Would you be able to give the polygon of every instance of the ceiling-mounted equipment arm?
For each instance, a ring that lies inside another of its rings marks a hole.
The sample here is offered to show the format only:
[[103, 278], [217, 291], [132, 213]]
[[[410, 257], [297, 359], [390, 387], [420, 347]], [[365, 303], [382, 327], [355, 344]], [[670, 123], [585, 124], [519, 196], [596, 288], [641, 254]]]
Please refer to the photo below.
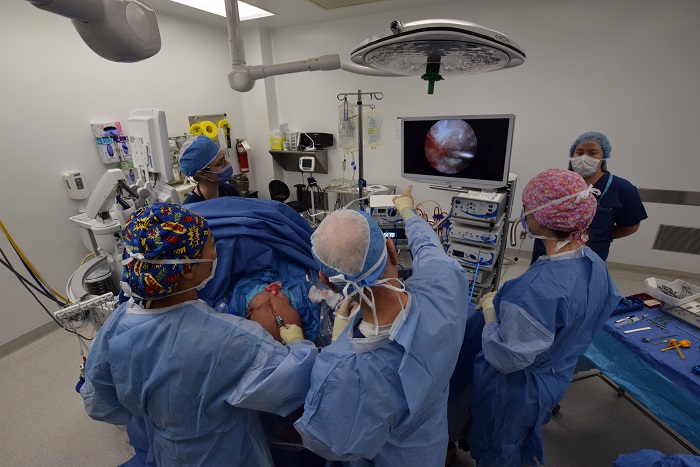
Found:
[[154, 55], [161, 49], [161, 41], [155, 11], [141, 0], [27, 0], [38, 8], [64, 16], [70, 19], [84, 42], [97, 54], [108, 60], [118, 62], [138, 62]]
[[341, 61], [340, 54], [330, 54], [299, 61], [264, 66], [262, 65], [250, 66], [246, 65], [244, 42], [240, 33], [240, 21], [237, 0], [225, 0], [230, 52], [232, 70], [228, 75], [230, 87], [236, 91], [245, 92], [253, 88], [256, 80], [272, 76], [308, 71], [326, 71], [342, 69], [351, 72], [375, 76], [403, 76], [397, 74], [373, 69], [353, 63]]

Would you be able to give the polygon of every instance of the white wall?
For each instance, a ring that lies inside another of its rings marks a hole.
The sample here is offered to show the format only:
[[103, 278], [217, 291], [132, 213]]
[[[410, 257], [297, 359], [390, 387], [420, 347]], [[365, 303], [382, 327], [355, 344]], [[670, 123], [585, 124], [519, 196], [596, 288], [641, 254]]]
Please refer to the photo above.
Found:
[[[584, 131], [602, 131], [610, 138], [613, 148], [609, 170], [642, 188], [698, 191], [699, 160], [695, 135], [700, 127], [698, 79], [700, 66], [695, 58], [700, 41], [697, 19], [700, 15], [700, 3], [693, 0], [592, 1], [516, 0], [477, 1], [468, 0], [417, 9], [273, 31], [272, 40], [276, 63], [336, 52], [349, 59], [349, 52], [363, 40], [387, 28], [392, 19], [454, 18], [478, 23], [509, 35], [528, 54], [525, 64], [514, 69], [469, 77], [452, 78], [436, 83], [434, 96], [427, 95], [427, 84], [416, 78], [372, 78], [339, 71], [307, 73], [275, 77], [279, 119], [296, 129], [337, 133], [337, 93], [357, 91], [383, 91], [385, 97], [377, 106], [384, 111], [383, 148], [365, 152], [365, 177], [369, 184], [393, 184], [403, 189], [409, 182], [400, 177], [400, 142], [396, 136], [396, 117], [410, 116], [511, 113], [516, 115], [515, 133], [511, 171], [519, 175], [516, 213], [520, 208], [519, 196], [528, 180], [547, 167], [566, 167], [570, 143]], [[700, 207], [646, 204], [649, 217], [634, 236], [614, 242], [609, 261], [700, 273], [698, 256], [651, 250], [659, 223], [700, 228]], [[435, 199], [449, 210], [449, 196], [414, 182], [416, 200]], [[341, 174], [342, 154], [336, 148], [329, 151], [331, 174], [317, 176], [323, 186]], [[298, 183], [299, 173], [287, 173], [288, 183]], [[523, 249], [532, 249], [528, 241]]]
[[[68, 219], [78, 211], [63, 189], [61, 174], [72, 169], [83, 172], [93, 187], [107, 167], [99, 161], [90, 124], [118, 120], [125, 126], [129, 110], [139, 107], [153, 107], [165, 110], [170, 136], [182, 134], [188, 129], [187, 115], [226, 113], [232, 124], [234, 137], [246, 137], [241, 95], [228, 88], [227, 73], [230, 67], [226, 27], [192, 24], [177, 18], [158, 15], [163, 47], [156, 56], [140, 63], [124, 64], [109, 62], [96, 55], [83, 42], [68, 19], [39, 10], [26, 1], [3, 2], [0, 15], [0, 67], [0, 101], [2, 105], [0, 116], [0, 160], [5, 175], [0, 186], [1, 199], [0, 218], [21, 249], [56, 291], [65, 295], [65, 283], [88, 252], [81, 242], [77, 227]], [[50, 319], [11, 273], [0, 266], [0, 345], [45, 323]], [[0, 234], [0, 246], [18, 269], [22, 266], [4, 236]], [[57, 307], [44, 299], [49, 311], [55, 311]]]
[[[267, 182], [284, 175], [290, 185], [299, 182], [299, 174], [282, 173], [267, 151], [269, 129], [287, 121], [293, 129], [337, 133], [337, 93], [357, 90], [385, 92], [377, 108], [384, 110], [383, 148], [365, 152], [367, 182], [405, 186], [409, 183], [400, 177], [400, 142], [396, 136], [396, 117], [460, 114], [515, 113], [516, 125], [511, 171], [519, 174], [518, 195], [531, 176], [548, 167], [565, 167], [570, 142], [580, 133], [594, 129], [608, 134], [614, 147], [609, 169], [641, 188], [696, 190], [700, 161], [696, 154], [695, 134], [700, 126], [700, 96], [695, 85], [700, 67], [695, 57], [700, 35], [696, 26], [700, 4], [694, 0], [633, 0], [580, 2], [572, 0], [465, 0], [447, 4], [267, 32], [253, 28], [244, 29], [248, 64], [278, 63], [338, 52], [348, 60], [350, 50], [366, 38], [386, 29], [392, 19], [454, 18], [475, 22], [507, 34], [527, 51], [527, 62], [516, 69], [438, 82], [433, 96], [426, 95], [427, 84], [416, 78], [372, 78], [339, 71], [303, 73], [266, 79], [246, 94], [230, 91], [226, 77], [230, 66], [226, 29], [159, 14], [163, 48], [156, 56], [138, 64], [116, 64], [98, 57], [83, 43], [67, 19], [38, 10], [26, 2], [4, 2], [0, 19], [0, 62], [1, 140], [0, 158], [6, 174], [0, 188], [0, 217], [23, 251], [57, 291], [63, 292], [67, 279], [87, 253], [70, 218], [77, 206], [67, 197], [61, 181], [62, 172], [80, 169], [94, 186], [106, 167], [99, 162], [89, 123], [118, 120], [124, 123], [131, 108], [152, 106], [166, 111], [170, 136], [186, 132], [188, 115], [225, 112], [233, 125], [233, 137], [245, 137], [250, 143], [251, 186], [267, 198]], [[649, 217], [635, 236], [614, 242], [609, 261], [700, 273], [697, 256], [653, 251], [651, 247], [659, 223], [700, 227], [700, 208], [646, 204]], [[8, 271], [0, 267], [0, 345], [48, 321], [48, 317]], [[329, 152], [330, 174], [317, 176], [322, 186], [341, 175], [342, 154], [334, 147]], [[416, 200], [435, 199], [447, 210], [450, 196], [414, 183]], [[2, 236], [0, 245], [18, 268], [19, 263]]]

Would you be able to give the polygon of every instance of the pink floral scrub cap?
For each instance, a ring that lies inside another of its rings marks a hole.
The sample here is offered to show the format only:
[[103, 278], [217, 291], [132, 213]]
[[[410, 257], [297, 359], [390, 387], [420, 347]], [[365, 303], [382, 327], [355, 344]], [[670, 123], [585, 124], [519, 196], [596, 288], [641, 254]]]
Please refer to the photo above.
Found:
[[585, 231], [591, 223], [596, 213], [597, 201], [593, 193], [600, 193], [587, 184], [579, 174], [572, 171], [563, 169], [549, 169], [535, 176], [526, 186], [523, 191], [522, 198], [525, 214], [532, 214], [540, 225], [553, 230], [564, 232], [571, 232], [570, 238], [584, 243], [589, 239]]

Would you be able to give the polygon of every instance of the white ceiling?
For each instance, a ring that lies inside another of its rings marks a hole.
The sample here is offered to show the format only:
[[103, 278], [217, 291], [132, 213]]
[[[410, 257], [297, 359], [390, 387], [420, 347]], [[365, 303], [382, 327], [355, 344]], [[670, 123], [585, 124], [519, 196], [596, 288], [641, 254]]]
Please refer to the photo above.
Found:
[[[368, 3], [328, 10], [322, 8], [308, 0], [246, 0], [246, 2], [275, 13], [275, 16], [241, 22], [241, 28], [256, 25], [265, 29], [275, 29], [306, 24], [337, 20], [346, 18], [396, 11], [398, 20], [402, 10], [410, 8], [451, 2], [455, 0], [378, 0], [372, 3]], [[208, 13], [166, 0], [146, 0], [156, 11], [188, 19], [220, 25], [226, 27], [226, 18]]]

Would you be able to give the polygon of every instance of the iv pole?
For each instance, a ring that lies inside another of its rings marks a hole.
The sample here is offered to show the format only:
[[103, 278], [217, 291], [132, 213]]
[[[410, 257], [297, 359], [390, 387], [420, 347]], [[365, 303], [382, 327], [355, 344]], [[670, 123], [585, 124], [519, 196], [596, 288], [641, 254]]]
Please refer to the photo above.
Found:
[[[374, 109], [374, 104], [362, 104], [362, 96], [367, 95], [370, 99], [383, 100], [383, 92], [367, 92], [363, 93], [360, 89], [355, 93], [340, 93], [336, 96], [339, 101], [343, 101], [347, 99], [347, 96], [357, 96], [358, 122], [358, 199], [362, 200], [363, 196], [363, 192], [366, 182], [364, 179], [363, 170], [363, 105], [366, 105]], [[362, 205], [362, 201], [359, 202], [359, 209]], [[347, 119], [345, 115], [343, 119]]]

